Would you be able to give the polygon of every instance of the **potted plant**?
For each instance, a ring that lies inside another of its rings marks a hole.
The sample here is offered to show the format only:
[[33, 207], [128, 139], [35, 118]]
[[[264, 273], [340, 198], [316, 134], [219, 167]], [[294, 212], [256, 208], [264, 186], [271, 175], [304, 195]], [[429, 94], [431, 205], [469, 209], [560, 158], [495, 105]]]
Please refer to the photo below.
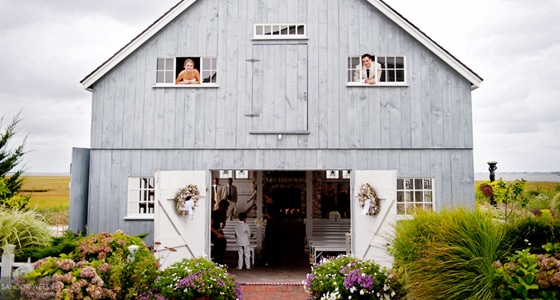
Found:
[[329, 219], [332, 221], [338, 221], [340, 218], [340, 213], [337, 211], [331, 211], [329, 214]]
[[396, 293], [392, 287], [392, 276], [386, 268], [382, 268], [372, 260], [365, 260], [346, 255], [342, 255], [332, 258], [324, 258], [317, 264], [312, 267], [311, 273], [307, 274], [307, 278], [303, 282], [304, 289], [311, 294], [312, 299], [395, 299]]
[[227, 272], [225, 268], [203, 257], [186, 259], [175, 263], [162, 271], [154, 283], [152, 289], [137, 299], [141, 300], [162, 299], [197, 299], [230, 300], [242, 299], [241, 290], [239, 284], [235, 279], [235, 276]]

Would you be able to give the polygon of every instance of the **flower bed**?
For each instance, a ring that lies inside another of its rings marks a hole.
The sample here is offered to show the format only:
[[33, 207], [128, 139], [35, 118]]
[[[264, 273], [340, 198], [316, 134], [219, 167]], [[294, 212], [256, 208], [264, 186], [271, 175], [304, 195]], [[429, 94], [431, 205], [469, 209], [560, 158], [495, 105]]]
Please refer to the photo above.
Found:
[[303, 282], [304, 289], [311, 294], [313, 299], [390, 299], [396, 294], [391, 287], [392, 283], [392, 277], [386, 268], [382, 268], [372, 260], [363, 260], [346, 255], [342, 255], [337, 257], [324, 259], [319, 263], [313, 266], [311, 272]]

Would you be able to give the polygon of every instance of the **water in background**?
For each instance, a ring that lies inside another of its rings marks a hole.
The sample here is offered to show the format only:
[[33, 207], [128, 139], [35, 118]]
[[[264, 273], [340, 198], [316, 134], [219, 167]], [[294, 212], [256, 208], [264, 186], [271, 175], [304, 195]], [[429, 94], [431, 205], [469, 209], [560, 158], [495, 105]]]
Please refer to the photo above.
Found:
[[[513, 181], [517, 179], [523, 179], [529, 182], [560, 182], [560, 173], [555, 173], [533, 172], [515, 172], [507, 173], [509, 172], [502, 173], [495, 171], [495, 179], [501, 179], [505, 181]], [[475, 180], [489, 180], [489, 172], [483, 173], [475, 172], [474, 174]]]

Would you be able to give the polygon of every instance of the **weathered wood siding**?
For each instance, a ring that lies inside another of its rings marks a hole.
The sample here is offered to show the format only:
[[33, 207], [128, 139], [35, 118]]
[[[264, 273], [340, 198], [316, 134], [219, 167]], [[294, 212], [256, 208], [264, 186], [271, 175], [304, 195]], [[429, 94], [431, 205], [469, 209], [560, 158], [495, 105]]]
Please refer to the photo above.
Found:
[[[158, 170], [256, 169], [265, 170], [370, 169], [397, 169], [399, 177], [434, 177], [437, 207], [456, 205], [473, 206], [473, 155], [471, 96], [470, 83], [364, 0], [331, 0], [327, 1], [287, 0], [199, 0], [93, 86], [89, 228], [95, 230], [106, 228], [121, 228], [132, 233], [151, 232], [151, 221], [125, 222], [127, 176], [152, 176]], [[308, 40], [290, 42], [307, 43], [306, 68], [297, 68], [296, 80], [287, 80], [285, 85], [277, 86], [272, 82], [262, 88], [263, 96], [253, 96], [253, 66], [246, 60], [252, 58], [255, 43], [273, 44], [290, 43], [285, 41], [253, 41], [253, 24], [265, 22], [298, 22], [307, 24]], [[276, 95], [290, 94], [304, 78], [307, 83], [306, 134], [284, 134], [280, 140], [276, 134], [249, 134], [257, 122], [270, 122], [244, 116], [252, 112], [251, 101], [262, 101], [267, 91]], [[214, 56], [218, 59], [218, 88], [154, 88], [157, 57]], [[405, 55], [408, 87], [347, 87], [347, 57], [366, 52], [379, 55]]]

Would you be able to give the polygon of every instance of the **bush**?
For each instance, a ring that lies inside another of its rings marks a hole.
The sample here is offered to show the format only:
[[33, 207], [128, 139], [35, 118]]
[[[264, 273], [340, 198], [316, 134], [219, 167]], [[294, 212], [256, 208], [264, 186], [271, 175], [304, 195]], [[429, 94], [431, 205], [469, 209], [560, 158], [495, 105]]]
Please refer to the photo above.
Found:
[[392, 277], [386, 268], [382, 268], [372, 260], [363, 260], [350, 256], [342, 255], [335, 258], [325, 258], [320, 263], [313, 266], [311, 272], [304, 281], [304, 288], [312, 295], [313, 299], [397, 299], [398, 293], [392, 287]]
[[31, 258], [32, 261], [36, 261], [43, 258], [50, 257], [56, 257], [65, 254], [67, 255], [73, 252], [76, 248], [78, 244], [77, 243], [81, 236], [77, 236], [71, 231], [66, 231], [62, 236], [58, 237], [52, 237], [49, 245], [45, 246], [34, 246], [22, 248], [20, 254], [16, 257], [16, 261], [24, 261], [28, 259], [26, 258]]
[[242, 298], [240, 286], [235, 279], [235, 276], [227, 273], [226, 269], [205, 258], [195, 258], [191, 259], [185, 259], [172, 265], [160, 272], [158, 278], [152, 286], [152, 289], [139, 297], [140, 300], [157, 299], [194, 299], [197, 297], [206, 296], [213, 300], [233, 300]]
[[415, 299], [493, 299], [495, 291], [493, 283], [494, 272], [493, 263], [506, 252], [508, 245], [504, 239], [505, 235], [504, 223], [494, 221], [492, 214], [458, 209], [453, 211], [433, 212], [418, 212], [413, 219], [402, 221], [397, 224], [396, 231], [391, 250], [394, 256], [395, 267], [402, 268], [405, 275], [405, 288], [408, 295]]
[[[121, 231], [113, 233], [100, 233], [82, 238], [77, 242], [77, 246], [71, 254], [67, 255], [63, 254], [56, 258], [50, 256], [35, 263], [33, 271], [16, 279], [16, 296], [25, 299], [80, 299], [84, 298], [99, 299], [137, 299], [138, 294], [149, 289], [156, 277], [159, 264], [155, 258], [139, 237], [131, 237]], [[129, 250], [129, 246], [137, 246], [133, 256]]]
[[557, 299], [560, 294], [560, 280], [558, 280], [560, 273], [560, 253], [556, 253], [560, 247], [560, 244], [549, 244], [543, 246], [546, 254], [531, 254], [529, 249], [518, 251], [511, 257], [509, 262], [504, 265], [497, 265], [496, 280], [499, 286], [498, 290], [501, 299], [548, 299], [552, 300]]
[[44, 222], [42, 216], [34, 211], [30, 211], [14, 210], [0, 207], [0, 245], [12, 244], [17, 246], [14, 253], [17, 256], [22, 253], [22, 248], [33, 247], [33, 246], [40, 247], [48, 246], [52, 238], [48, 224]]
[[522, 250], [529, 247], [532, 253], [539, 254], [544, 253], [542, 246], [548, 243], [560, 243], [560, 220], [552, 218], [546, 209], [539, 212], [538, 216], [531, 215], [523, 218], [516, 218], [508, 224], [506, 234], [506, 240], [511, 242], [511, 250], [506, 255], [512, 254], [516, 251]]

